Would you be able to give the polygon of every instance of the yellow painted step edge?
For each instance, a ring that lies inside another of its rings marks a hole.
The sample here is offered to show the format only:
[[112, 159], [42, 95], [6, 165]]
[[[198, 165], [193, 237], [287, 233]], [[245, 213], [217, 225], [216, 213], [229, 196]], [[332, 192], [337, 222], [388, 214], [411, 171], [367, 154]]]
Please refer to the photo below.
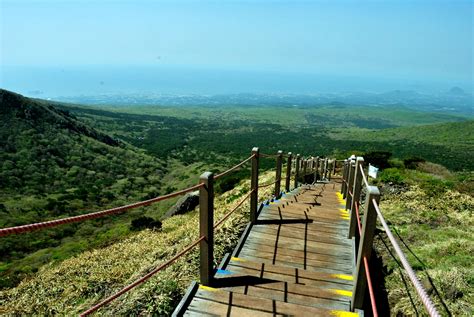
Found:
[[359, 314], [354, 312], [341, 311], [331, 310], [330, 312], [330, 316], [341, 317], [354, 317], [359, 316]]

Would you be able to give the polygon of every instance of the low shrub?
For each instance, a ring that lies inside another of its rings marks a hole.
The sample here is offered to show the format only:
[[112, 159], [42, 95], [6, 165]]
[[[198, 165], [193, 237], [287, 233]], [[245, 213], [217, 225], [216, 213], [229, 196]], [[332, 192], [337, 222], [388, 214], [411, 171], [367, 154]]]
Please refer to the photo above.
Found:
[[423, 158], [415, 156], [410, 156], [412, 157], [405, 158], [403, 161], [405, 167], [409, 169], [415, 169], [418, 167], [419, 163], [423, 163], [426, 161]]
[[131, 230], [141, 230], [146, 228], [153, 229], [161, 229], [162, 223], [158, 220], [156, 220], [150, 217], [142, 216], [131, 221]]
[[403, 184], [405, 183], [405, 179], [399, 169], [395, 168], [388, 168], [383, 170], [380, 174], [379, 181], [384, 183]]

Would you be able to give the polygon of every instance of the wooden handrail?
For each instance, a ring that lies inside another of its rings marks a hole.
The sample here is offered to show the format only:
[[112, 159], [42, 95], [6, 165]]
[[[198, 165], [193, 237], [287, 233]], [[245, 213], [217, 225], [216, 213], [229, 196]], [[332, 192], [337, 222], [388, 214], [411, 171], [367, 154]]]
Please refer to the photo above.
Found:
[[[375, 299], [372, 286], [367, 283], [371, 283], [369, 268], [368, 263], [370, 259], [372, 249], [374, 233], [377, 219], [380, 220], [386, 233], [391, 243], [400, 259], [425, 307], [430, 316], [440, 316], [436, 308], [430, 299], [423, 287], [418, 280], [414, 272], [391, 232], [383, 217], [379, 207], [380, 193], [376, 186], [370, 186], [366, 175], [363, 168], [364, 161], [362, 157], [358, 157], [353, 164], [353, 159], [345, 160], [343, 167], [341, 193], [346, 199], [346, 209], [350, 209], [350, 224], [348, 237], [351, 238], [355, 236], [355, 229], [358, 225], [360, 229], [360, 238], [356, 260], [356, 268], [354, 272], [354, 285], [351, 306], [352, 310], [362, 308], [363, 301], [366, 288], [369, 287], [369, 292], [374, 317], [377, 315]], [[360, 224], [358, 209], [360, 202], [360, 195], [363, 183], [367, 190], [365, 209], [362, 226]]]

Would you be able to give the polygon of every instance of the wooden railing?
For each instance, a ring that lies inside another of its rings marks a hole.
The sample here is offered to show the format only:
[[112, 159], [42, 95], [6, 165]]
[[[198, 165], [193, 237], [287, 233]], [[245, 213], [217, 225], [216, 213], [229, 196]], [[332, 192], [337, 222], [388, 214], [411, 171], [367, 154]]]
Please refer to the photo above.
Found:
[[[273, 196], [271, 199], [279, 199], [282, 193], [281, 188], [283, 161], [283, 152], [279, 151], [274, 155], [260, 153], [259, 148], [252, 148], [250, 159], [251, 163], [251, 173], [250, 177], [251, 181], [250, 189], [247, 195], [238, 205], [239, 205], [250, 196], [250, 209], [249, 224], [246, 231], [249, 231], [253, 225], [257, 224], [258, 213], [259, 189], [269, 186], [274, 185]], [[204, 172], [200, 178], [200, 222], [200, 236], [205, 237], [200, 243], [200, 283], [205, 286], [209, 286], [213, 285], [214, 270], [212, 266], [214, 262], [213, 252], [214, 246], [214, 181], [219, 175], [215, 177], [212, 172]], [[291, 151], [286, 156], [285, 192], [290, 191], [291, 177], [294, 176], [294, 188], [298, 187], [304, 180], [306, 176], [313, 175], [313, 180], [329, 178], [335, 169], [335, 160], [331, 161], [334, 166], [329, 167], [329, 160], [316, 157], [301, 158], [299, 153], [294, 160]], [[275, 182], [269, 184], [259, 185], [259, 167], [261, 158], [268, 158], [275, 159], [276, 163], [275, 170]], [[235, 208], [228, 213], [229, 215], [238, 208]], [[293, 162], [295, 167], [292, 175], [293, 166]]]
[[[372, 251], [373, 242], [377, 219], [379, 219], [390, 241], [401, 261], [414, 287], [421, 299], [426, 309], [430, 316], [439, 316], [439, 313], [419, 281], [390, 230], [379, 208], [380, 193], [378, 187], [369, 185], [367, 177], [364, 171], [364, 161], [363, 157], [357, 157], [353, 156], [343, 162], [341, 193], [346, 200], [345, 208], [350, 212], [350, 220], [348, 238], [354, 238], [356, 245], [354, 280], [353, 293], [351, 303], [351, 309], [362, 309], [365, 291], [368, 287], [373, 315], [378, 317], [376, 301], [370, 274], [369, 263]], [[359, 208], [361, 205], [361, 193], [364, 184], [366, 190], [365, 197], [365, 206], [362, 218], [359, 213]]]

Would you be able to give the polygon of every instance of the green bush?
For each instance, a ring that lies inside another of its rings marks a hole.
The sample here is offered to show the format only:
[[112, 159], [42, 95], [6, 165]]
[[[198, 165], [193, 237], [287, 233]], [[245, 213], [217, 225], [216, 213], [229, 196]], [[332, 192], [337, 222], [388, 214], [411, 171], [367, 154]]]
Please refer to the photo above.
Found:
[[388, 168], [383, 170], [380, 174], [379, 180], [384, 183], [404, 184], [405, 183], [405, 179], [399, 169], [395, 168]]
[[146, 228], [153, 229], [161, 229], [162, 225], [162, 223], [158, 220], [156, 220], [150, 217], [142, 216], [131, 221], [131, 229], [134, 230], [141, 230]]
[[449, 181], [447, 181], [440, 179], [433, 178], [423, 181], [420, 185], [420, 187], [425, 191], [428, 196], [433, 196], [445, 193], [448, 189], [452, 189], [454, 187], [454, 183]]
[[389, 160], [392, 155], [392, 153], [387, 151], [372, 151], [364, 154], [364, 158], [366, 162], [366, 164], [371, 164], [377, 167], [382, 169], [390, 167]]
[[412, 157], [405, 158], [403, 161], [404, 164], [406, 168], [412, 169], [416, 169], [417, 168], [419, 163], [422, 163], [426, 161], [426, 160], [420, 157], [416, 156], [410, 156]]

